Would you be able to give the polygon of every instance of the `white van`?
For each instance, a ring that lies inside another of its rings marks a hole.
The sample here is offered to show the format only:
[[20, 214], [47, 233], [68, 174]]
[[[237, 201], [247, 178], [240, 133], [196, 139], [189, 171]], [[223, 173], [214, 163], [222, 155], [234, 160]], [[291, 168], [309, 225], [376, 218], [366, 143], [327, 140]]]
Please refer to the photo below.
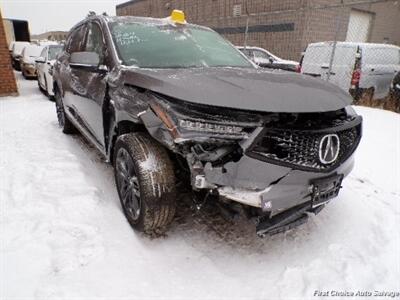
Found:
[[[368, 92], [375, 98], [380, 99], [386, 97], [389, 92], [391, 82], [396, 74], [400, 69], [400, 47], [386, 44], [338, 42], [332, 64], [332, 69], [330, 74], [329, 81], [347, 91], [356, 99], [360, 98], [364, 92]], [[333, 46], [333, 42], [322, 42], [309, 44], [302, 59], [300, 72], [312, 76], [327, 80], [330, 62]]]

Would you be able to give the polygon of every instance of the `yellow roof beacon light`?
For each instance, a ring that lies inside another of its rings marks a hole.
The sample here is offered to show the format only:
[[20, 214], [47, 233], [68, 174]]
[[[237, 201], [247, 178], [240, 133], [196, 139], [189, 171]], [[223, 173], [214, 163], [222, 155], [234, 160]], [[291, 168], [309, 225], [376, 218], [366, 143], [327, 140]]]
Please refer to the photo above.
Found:
[[170, 18], [172, 22], [179, 24], [184, 24], [188, 23], [186, 21], [184, 12], [180, 10], [176, 10], [176, 9], [172, 11]]

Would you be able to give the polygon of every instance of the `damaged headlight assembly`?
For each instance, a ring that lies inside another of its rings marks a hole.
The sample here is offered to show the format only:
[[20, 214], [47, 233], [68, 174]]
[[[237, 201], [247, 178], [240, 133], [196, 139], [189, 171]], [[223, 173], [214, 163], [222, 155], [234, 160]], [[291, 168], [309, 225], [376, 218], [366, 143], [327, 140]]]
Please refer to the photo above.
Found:
[[[249, 134], [260, 124], [254, 122], [250, 123], [242, 124], [244, 122], [236, 121], [233, 119], [218, 120], [214, 115], [207, 114], [198, 111], [194, 109], [186, 112], [178, 111], [174, 109], [171, 104], [163, 99], [163, 100], [151, 103], [150, 107], [164, 125], [170, 132], [175, 142], [180, 142], [187, 139], [192, 139], [210, 137], [219, 139], [238, 140], [248, 138]], [[193, 114], [197, 115], [194, 117], [190, 116]]]
[[207, 123], [198, 121], [184, 120], [179, 120], [179, 127], [188, 130], [202, 132], [207, 132], [221, 134], [232, 135], [236, 135], [244, 137], [246, 136], [246, 134], [243, 127], [236, 126], [211, 123]]

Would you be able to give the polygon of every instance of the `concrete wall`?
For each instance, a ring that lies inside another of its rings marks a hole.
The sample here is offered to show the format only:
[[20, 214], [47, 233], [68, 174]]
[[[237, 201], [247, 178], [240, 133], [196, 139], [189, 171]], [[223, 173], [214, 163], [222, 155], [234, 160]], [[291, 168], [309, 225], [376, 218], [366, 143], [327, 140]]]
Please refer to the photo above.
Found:
[[0, 21], [1, 19], [0, 26], [0, 96], [12, 95], [16, 95], [18, 93], [15, 79], [13, 71], [9, 54], [8, 45], [7, 45], [5, 32], [3, 24], [3, 21], [0, 10]]

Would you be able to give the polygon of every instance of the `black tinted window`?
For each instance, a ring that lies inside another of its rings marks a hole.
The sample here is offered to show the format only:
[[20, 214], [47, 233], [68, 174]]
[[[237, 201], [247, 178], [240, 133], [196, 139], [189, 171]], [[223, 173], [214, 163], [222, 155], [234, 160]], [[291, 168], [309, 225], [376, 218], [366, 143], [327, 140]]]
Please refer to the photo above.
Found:
[[67, 43], [66, 50], [69, 53], [84, 51], [84, 44], [86, 27], [84, 24], [73, 31], [68, 39]]
[[246, 50], [244, 49], [240, 49], [240, 51], [244, 53], [247, 57], [251, 58], [253, 55], [251, 50], [247, 49]]
[[93, 23], [92, 22], [89, 26], [88, 31], [86, 43], [85, 51], [94, 52], [95, 52], [99, 54], [101, 61], [103, 57], [103, 53], [104, 45], [102, 32], [100, 28], [97, 24]]

